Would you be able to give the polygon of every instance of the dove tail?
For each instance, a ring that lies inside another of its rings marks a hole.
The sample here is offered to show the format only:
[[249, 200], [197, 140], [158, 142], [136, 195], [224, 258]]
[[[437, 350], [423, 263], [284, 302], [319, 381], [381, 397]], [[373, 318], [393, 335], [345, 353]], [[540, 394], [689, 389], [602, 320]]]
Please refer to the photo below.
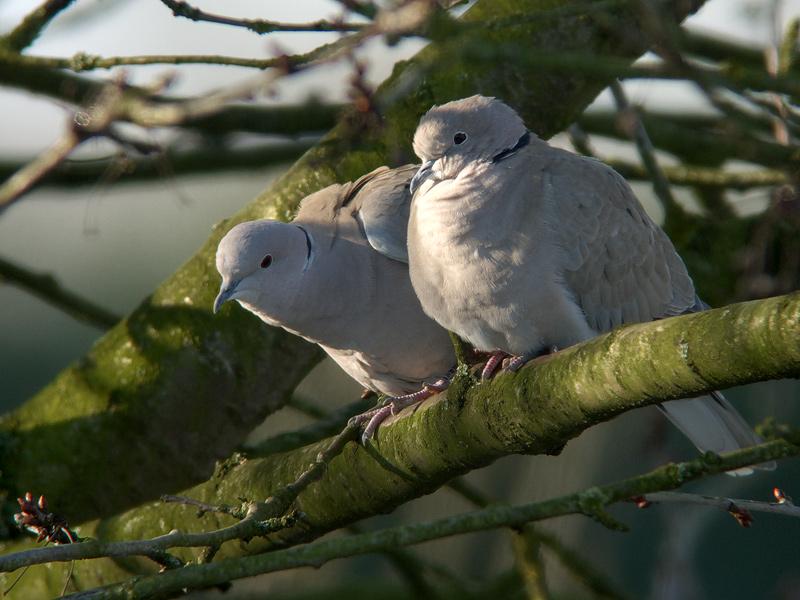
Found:
[[[710, 451], [717, 453], [728, 452], [764, 442], [720, 392], [712, 392], [710, 395], [696, 398], [663, 402], [657, 406], [665, 415], [701, 452]], [[728, 472], [729, 475], [738, 476], [751, 475], [754, 468], [768, 471], [775, 469], [775, 462], [769, 462]]]

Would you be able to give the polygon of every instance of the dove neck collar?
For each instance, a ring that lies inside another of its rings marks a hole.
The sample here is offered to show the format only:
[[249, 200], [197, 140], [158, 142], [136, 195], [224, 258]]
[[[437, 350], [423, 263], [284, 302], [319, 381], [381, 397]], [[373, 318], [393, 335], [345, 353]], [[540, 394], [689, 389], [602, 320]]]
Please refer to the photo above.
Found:
[[530, 132], [526, 131], [519, 139], [515, 145], [500, 152], [492, 158], [492, 163], [495, 164], [511, 156], [521, 149], [529, 144], [531, 136]]
[[303, 268], [303, 272], [307, 271], [313, 262], [315, 256], [313, 239], [307, 230], [303, 227], [295, 224], [296, 227], [302, 231], [305, 236], [306, 245], [307, 249], [307, 254], [305, 263]]

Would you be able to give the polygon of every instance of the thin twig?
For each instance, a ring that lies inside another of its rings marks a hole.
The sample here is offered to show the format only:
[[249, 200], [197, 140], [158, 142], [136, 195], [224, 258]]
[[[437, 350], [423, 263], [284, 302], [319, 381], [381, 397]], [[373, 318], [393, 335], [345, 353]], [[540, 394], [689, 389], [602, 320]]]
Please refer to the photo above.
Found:
[[214, 505], [208, 504], [189, 497], [166, 494], [160, 495], [160, 500], [165, 503], [174, 503], [196, 507], [198, 510], [198, 518], [207, 513], [226, 514], [238, 519], [245, 519], [248, 505], [240, 506]]
[[360, 23], [348, 23], [337, 20], [321, 20], [305, 23], [288, 23], [259, 19], [234, 18], [205, 12], [181, 0], [162, 0], [160, 1], [172, 11], [174, 16], [187, 18], [193, 21], [202, 21], [244, 28], [262, 35], [280, 31], [281, 32], [350, 32], [363, 30], [368, 25]]
[[294, 482], [289, 484], [275, 496], [281, 498], [287, 505], [295, 500], [300, 493], [312, 483], [321, 479], [330, 461], [341, 453], [348, 442], [354, 441], [358, 436], [359, 426], [348, 423], [342, 431], [334, 437], [325, 449], [318, 454], [314, 461]]
[[[246, 577], [302, 566], [320, 566], [334, 559], [383, 551], [456, 535], [505, 527], [520, 527], [526, 523], [572, 514], [585, 514], [588, 506], [594, 506], [598, 509], [637, 496], [673, 488], [706, 476], [800, 453], [800, 448], [781, 438], [720, 456], [709, 454], [684, 463], [663, 466], [651, 472], [616, 483], [589, 489], [550, 500], [517, 506], [496, 506], [425, 523], [406, 525], [354, 536], [321, 541], [264, 554], [221, 560], [210, 564], [193, 565], [161, 574], [142, 577], [73, 596], [97, 597], [101, 592], [103, 598], [141, 598], [151, 595], [166, 595], [183, 590], [220, 584], [235, 578]], [[10, 562], [19, 567], [30, 562], [39, 563], [44, 557], [40, 555], [31, 555], [33, 551], [0, 557], [0, 570], [7, 570]], [[55, 549], [60, 552], [48, 554], [47, 561], [70, 560], [78, 556], [66, 556], [66, 550], [83, 546], [79, 544]], [[27, 554], [23, 563], [17, 557]]]
[[549, 600], [551, 597], [546, 585], [544, 565], [541, 554], [541, 541], [532, 525], [527, 524], [512, 533], [512, 547], [514, 554], [515, 566], [522, 580], [527, 600]]
[[[448, 570], [428, 559], [422, 560], [411, 551], [403, 548], [392, 549], [381, 553], [387, 560], [407, 582], [415, 597], [434, 600], [439, 596], [435, 587], [429, 583], [426, 577], [427, 570], [435, 574], [455, 588], [461, 597], [466, 595], [465, 591], [460, 585], [459, 578]], [[357, 535], [365, 532], [365, 528], [355, 524], [347, 526], [347, 531]]]
[[577, 123], [572, 123], [567, 130], [567, 134], [572, 145], [576, 152], [589, 157], [596, 157], [597, 155], [591, 144], [589, 137], [585, 130]]
[[72, 150], [86, 140], [103, 133], [117, 117], [123, 91], [122, 81], [118, 79], [105, 85], [94, 102], [84, 110], [79, 110], [75, 112], [67, 129], [58, 141], [32, 161], [13, 175], [0, 186], [0, 212], [7, 208], [66, 158]]
[[[685, 165], [661, 167], [665, 177], [671, 184], [687, 186], [744, 190], [759, 187], [768, 187], [786, 184], [792, 182], [785, 172], [774, 169], [764, 169], [745, 171], [737, 171]], [[641, 180], [649, 179], [649, 174], [643, 166], [624, 160], [606, 157], [600, 159], [612, 167], [628, 179]]]
[[207, 532], [193, 533], [185, 533], [174, 531], [151, 539], [120, 542], [102, 542], [92, 539], [83, 540], [79, 543], [32, 549], [0, 557], [0, 571], [8, 572], [29, 564], [38, 564], [55, 561], [60, 562], [88, 558], [135, 556], [160, 556], [169, 548], [208, 547], [219, 546], [225, 542], [237, 539], [248, 539], [258, 535], [263, 535], [286, 527], [295, 521], [294, 515], [264, 520], [260, 520], [258, 512], [254, 507], [245, 518], [230, 526]]
[[0, 212], [6, 208], [18, 199], [57, 166], [83, 141], [73, 129], [68, 129], [55, 143], [33, 160], [15, 173], [0, 186]]
[[75, 0], [47, 0], [30, 13], [10, 32], [0, 39], [0, 46], [4, 46], [13, 51], [20, 52], [32, 44], [50, 21], [59, 13], [70, 5]]
[[33, 56], [26, 56], [18, 61], [28, 65], [49, 68], [67, 69], [77, 73], [99, 69], [109, 69], [120, 66], [130, 66], [162, 64], [178, 65], [183, 64], [210, 64], [253, 68], [263, 70], [285, 64], [287, 58], [281, 57], [261, 59], [219, 55], [141, 55], [104, 57], [80, 52], [71, 57]]
[[555, 536], [545, 531], [541, 528], [536, 528], [536, 534], [541, 544], [547, 547], [556, 557], [559, 561], [574, 577], [597, 597], [613, 600], [622, 600], [627, 597], [617, 590], [604, 572], [600, 570], [571, 548], [565, 545]]
[[682, 503], [716, 507], [729, 512], [738, 508], [751, 512], [758, 512], [776, 514], [794, 517], [800, 517], [800, 506], [796, 506], [792, 503], [766, 502], [747, 499], [735, 499], [687, 493], [665, 491], [646, 494], [642, 497], [649, 503]]
[[[270, 437], [246, 449], [247, 455], [259, 457], [277, 453], [290, 451], [317, 442], [342, 430], [353, 415], [358, 414], [372, 407], [375, 403], [369, 399], [362, 399], [347, 405], [329, 413], [319, 414], [316, 410], [312, 416], [320, 420], [305, 427]], [[299, 408], [293, 397], [288, 406], [299, 410], [305, 414], [310, 414]]]
[[[603, 573], [597, 570], [587, 561], [576, 552], [563, 544], [553, 535], [546, 532], [540, 528], [535, 528], [532, 524], [528, 524], [523, 527], [525, 540], [516, 540], [512, 548], [515, 554], [515, 561], [519, 553], [526, 553], [526, 543], [534, 540], [548, 548], [565, 568], [571, 572], [577, 579], [598, 597], [619, 600], [623, 599], [624, 595], [615, 590], [614, 586]], [[448, 482], [447, 486], [453, 491], [477, 507], [484, 508], [497, 503], [463, 478], [459, 477]]]
[[[264, 503], [250, 503], [240, 509], [210, 505], [183, 497], [167, 496], [163, 500], [196, 506], [204, 511], [222, 512], [244, 518], [232, 525], [208, 532], [186, 533], [175, 531], [147, 540], [103, 543], [96, 540], [88, 540], [64, 546], [29, 550], [0, 557], [0, 571], [12, 571], [28, 564], [88, 558], [134, 556], [162, 556], [167, 549], [181, 547], [203, 547], [218, 548], [225, 542], [237, 539], [246, 540], [285, 528], [293, 524], [297, 517], [293, 513], [286, 514], [290, 506], [301, 492], [321, 477], [330, 461], [341, 452], [347, 443], [357, 437], [358, 428], [348, 425], [340, 434], [333, 438], [327, 448], [318, 454], [316, 460], [292, 482], [277, 492]], [[59, 548], [80, 548], [66, 553], [60, 552]]]
[[35, 273], [14, 264], [0, 257], [0, 280], [16, 285], [69, 314], [79, 320], [103, 329], [108, 329], [121, 320], [121, 316], [113, 313], [63, 288], [54, 277], [48, 274]]
[[634, 141], [639, 152], [642, 161], [651, 178], [654, 190], [668, 216], [677, 216], [683, 214], [684, 210], [676, 201], [671, 191], [669, 182], [661, 169], [655, 156], [655, 150], [643, 124], [636, 111], [631, 106], [619, 81], [613, 81], [610, 87], [622, 119], [625, 123], [625, 129]]
[[[217, 146], [206, 143], [192, 149], [165, 148], [158, 155], [138, 156], [123, 153], [101, 158], [84, 160], [65, 160], [40, 180], [39, 185], [60, 187], [94, 185], [102, 178], [108, 179], [104, 183], [126, 183], [143, 180], [164, 178], [164, 164], [169, 165], [171, 175], [198, 173], [214, 173], [280, 164], [296, 159], [317, 142], [317, 137], [302, 141], [279, 143], [273, 142], [239, 148], [231, 148], [226, 144]], [[0, 162], [0, 179], [21, 169], [20, 162]]]
[[[308, 417], [315, 419], [321, 419], [331, 417], [331, 412], [328, 410], [295, 394], [287, 402], [286, 406], [295, 410]], [[346, 424], [346, 420], [342, 426], [342, 427]], [[342, 430], [339, 427], [337, 431]]]

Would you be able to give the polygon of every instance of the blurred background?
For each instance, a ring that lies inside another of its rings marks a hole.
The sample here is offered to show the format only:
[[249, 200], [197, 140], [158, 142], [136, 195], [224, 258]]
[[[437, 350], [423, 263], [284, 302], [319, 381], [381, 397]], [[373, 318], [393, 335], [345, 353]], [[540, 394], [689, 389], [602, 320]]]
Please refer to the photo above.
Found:
[[[0, 258], [37, 273], [51, 273], [64, 286], [116, 314], [124, 316], [195, 251], [215, 223], [237, 211], [287, 168], [289, 162], [214, 173], [177, 175], [166, 161], [160, 174], [145, 181], [126, 181], [125, 177], [101, 176], [88, 185], [42, 185], [0, 215]], [[550, 521], [543, 527], [585, 557], [629, 598], [674, 599], [729, 598], [800, 599], [800, 563], [797, 545], [800, 522], [784, 517], [757, 514], [752, 528], [742, 529], [726, 512], [703, 507], [666, 505], [639, 510], [632, 506], [616, 506], [612, 512], [632, 528], [628, 533], [612, 532], [582, 516]], [[195, 53], [264, 57], [276, 52], [304, 52], [339, 36], [331, 33], [276, 33], [264, 38], [243, 30], [176, 18], [159, 2], [81, 0], [58, 17], [29, 51], [33, 55], [69, 57], [79, 52], [102, 55]], [[694, 449], [653, 410], [645, 408], [592, 429], [570, 444], [559, 457], [510, 457], [466, 477], [492, 497], [511, 503], [543, 499], [642, 472], [665, 461], [694, 457]], [[4, 411], [21, 404], [67, 365], [81, 356], [104, 331], [74, 318], [0, 277], [0, 399]], [[414, 592], [384, 558], [376, 556], [335, 562], [317, 570], [298, 570], [237, 583], [225, 597], [257, 598], [413, 597]], [[479, 597], [513, 597], [521, 592], [511, 573], [512, 560], [508, 532], [497, 531], [427, 544], [414, 549], [429, 566], [441, 565], [448, 573], [439, 576], [445, 588]], [[70, 115], [65, 106], [13, 89], [0, 86], [0, 164], [23, 164], [58, 139]], [[685, 26], [758, 47], [773, 45], [791, 19], [800, 16], [800, 1], [710, 0]], [[178, 77], [170, 91], [178, 95], [199, 94], [249, 78], [251, 70], [227, 66], [191, 65], [174, 68], [158, 65], [126, 68], [131, 82], [144, 85], [171, 71]], [[727, 394], [752, 424], [772, 415], [779, 421], [800, 423], [797, 382], [771, 382], [736, 389]], [[668, 111], [707, 116], [715, 111], [693, 87], [681, 82], [641, 81], [624, 85], [631, 102], [650, 112]], [[338, 64], [288, 79], [266, 103], [294, 104], [313, 99], [335, 103], [346, 102], [350, 65]], [[786, 460], [777, 471], [746, 478], [714, 477], [690, 488], [716, 495], [770, 500], [773, 485], [800, 496], [800, 463]], [[196, 1], [196, 7], [240, 17], [303, 21], [338, 15], [339, 4], [318, 0], [290, 3], [269, 3], [235, 0], [222, 3]], [[299, 396], [328, 409], [354, 401], [361, 389], [327, 360], [302, 383]], [[363, 524], [368, 528], [430, 519], [473, 508], [453, 492], [444, 489]], [[412, 38], [390, 47], [377, 39], [359, 51], [372, 85], [386, 77], [397, 60], [412, 56], [425, 42]], [[557, 598], [582, 598], [587, 593], [546, 550], [548, 583]], [[737, 214], [756, 214], [769, 208], [774, 190], [765, 187], [726, 193]], [[288, 407], [254, 430], [250, 442], [310, 422], [310, 417]], [[638, 161], [635, 148], [619, 140], [592, 134], [591, 143], [601, 156]], [[0, 0], [0, 32], [10, 30], [37, 3], [26, 0]], [[70, 160], [92, 162], [116, 151], [107, 141], [86, 143]], [[636, 182], [635, 191], [656, 220], [664, 218], [648, 182]], [[155, 130], [152, 140], [180, 146], [197, 142]], [[614, 107], [609, 93], [604, 91], [588, 111], [600, 114]], [[678, 198], [688, 209], [699, 210], [691, 189], [675, 187]], [[235, 142], [243, 147], [265, 140], [239, 134]], [[570, 148], [569, 136], [559, 135], [553, 142]], [[661, 152], [663, 164], [676, 164], [676, 158]]]

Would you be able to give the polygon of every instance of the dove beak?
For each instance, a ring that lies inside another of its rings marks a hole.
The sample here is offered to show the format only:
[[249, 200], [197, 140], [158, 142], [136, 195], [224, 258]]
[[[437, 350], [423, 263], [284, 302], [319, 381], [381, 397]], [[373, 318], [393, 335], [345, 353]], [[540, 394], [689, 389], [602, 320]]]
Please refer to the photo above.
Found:
[[409, 188], [412, 196], [425, 180], [431, 176], [432, 172], [432, 168], [435, 160], [429, 160], [424, 162], [411, 180]]
[[233, 298], [237, 287], [240, 281], [233, 281], [228, 283], [223, 282], [220, 290], [214, 302], [213, 309], [213, 313], [216, 315], [224, 303]]

